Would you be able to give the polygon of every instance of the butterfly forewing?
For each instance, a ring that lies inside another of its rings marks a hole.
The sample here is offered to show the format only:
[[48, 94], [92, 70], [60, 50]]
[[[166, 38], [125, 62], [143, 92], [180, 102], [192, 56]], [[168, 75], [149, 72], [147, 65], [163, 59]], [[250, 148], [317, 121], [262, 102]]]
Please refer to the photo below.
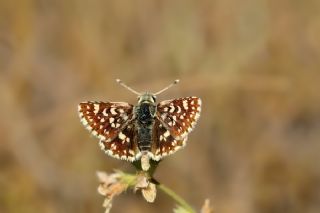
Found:
[[84, 126], [95, 136], [104, 141], [109, 142], [116, 138], [119, 133], [132, 118], [132, 114], [133, 106], [127, 103], [121, 102], [83, 102], [78, 105], [78, 109], [80, 118]]
[[187, 97], [178, 99], [163, 101], [158, 104], [157, 109], [157, 117], [160, 121], [162, 125], [166, 128], [175, 139], [184, 139], [188, 134], [194, 127], [200, 115], [201, 107], [201, 99], [194, 97]]

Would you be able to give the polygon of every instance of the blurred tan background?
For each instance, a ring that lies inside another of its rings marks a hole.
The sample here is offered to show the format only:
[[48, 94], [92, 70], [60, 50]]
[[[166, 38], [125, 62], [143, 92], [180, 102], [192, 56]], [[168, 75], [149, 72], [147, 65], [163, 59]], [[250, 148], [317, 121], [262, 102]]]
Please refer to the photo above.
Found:
[[[136, 96], [118, 86], [114, 79], [120, 78], [138, 91], [158, 91], [178, 77], [182, 82], [157, 98], [162, 100], [193, 95], [203, 98], [203, 111], [195, 131], [191, 133], [186, 148], [163, 161], [155, 174], [156, 178], [173, 189], [199, 210], [205, 199], [209, 197], [217, 213], [273, 213], [295, 212], [311, 213], [320, 212], [320, 56], [320, 0], [301, 1], [295, 0], [186, 0], [168, 1], [71, 0], [66, 1], [40, 0], [0, 0], [0, 10], [0, 212], [46, 212], [104, 212], [101, 206], [103, 198], [95, 192], [98, 184], [95, 174], [97, 170], [111, 171], [116, 168], [128, 171], [134, 171], [129, 163], [110, 158], [101, 151], [95, 138], [91, 137], [79, 121], [77, 113], [77, 103], [87, 100], [124, 101], [136, 104]], [[159, 192], [155, 204], [148, 204], [139, 196], [129, 192], [115, 199], [113, 212], [171, 212], [175, 204], [163, 194]]]

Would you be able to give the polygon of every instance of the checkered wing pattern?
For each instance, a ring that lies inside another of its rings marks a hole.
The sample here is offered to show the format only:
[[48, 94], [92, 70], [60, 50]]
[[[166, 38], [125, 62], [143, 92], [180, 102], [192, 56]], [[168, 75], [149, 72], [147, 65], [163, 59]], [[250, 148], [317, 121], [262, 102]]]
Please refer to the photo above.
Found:
[[111, 142], [109, 142], [102, 140], [99, 142], [101, 149], [105, 151], [105, 153], [113, 157], [124, 160], [132, 161], [136, 160], [137, 154], [138, 152], [139, 154], [139, 149], [137, 145], [136, 130], [135, 130], [133, 122], [131, 122], [122, 130], [119, 132], [118, 136], [114, 138]]
[[152, 156], [153, 160], [159, 161], [162, 158], [170, 154], [172, 154], [176, 151], [185, 146], [187, 138], [188, 137], [186, 137], [182, 139], [176, 139], [171, 135], [169, 130], [166, 129], [161, 122], [157, 119], [156, 120], [154, 126], [153, 133], [154, 143], [152, 144], [152, 148], [151, 150], [153, 155]]
[[133, 161], [135, 154], [136, 150], [135, 133], [135, 129], [132, 123], [133, 111], [133, 105], [123, 102], [83, 102], [78, 105], [79, 116], [83, 125], [95, 136], [100, 139], [100, 145], [103, 150], [109, 155], [116, 158], [128, 160]]
[[160, 102], [157, 106], [157, 120], [154, 127], [155, 141], [157, 141], [157, 146], [158, 147], [154, 148], [155, 152], [155, 158], [164, 156], [168, 154], [172, 154], [179, 149], [184, 146], [187, 139], [187, 135], [193, 130], [200, 115], [201, 109], [201, 99], [194, 97], [188, 97], [177, 99], [164, 101]]

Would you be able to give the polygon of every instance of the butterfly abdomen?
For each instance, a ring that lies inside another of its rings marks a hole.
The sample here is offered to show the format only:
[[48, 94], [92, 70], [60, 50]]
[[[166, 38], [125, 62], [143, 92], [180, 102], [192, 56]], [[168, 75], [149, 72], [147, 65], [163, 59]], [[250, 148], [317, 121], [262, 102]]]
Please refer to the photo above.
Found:
[[149, 103], [141, 103], [141, 104], [137, 106], [136, 112], [138, 133], [137, 137], [138, 141], [138, 146], [141, 151], [150, 151], [151, 147], [152, 139], [152, 132], [154, 121], [155, 107], [153, 104]]

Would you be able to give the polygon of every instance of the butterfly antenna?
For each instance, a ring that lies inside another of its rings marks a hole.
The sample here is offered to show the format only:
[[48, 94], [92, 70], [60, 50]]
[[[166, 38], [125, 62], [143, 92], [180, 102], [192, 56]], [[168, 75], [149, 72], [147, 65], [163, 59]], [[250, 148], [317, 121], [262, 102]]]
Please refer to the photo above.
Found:
[[180, 82], [179, 81], [181, 80], [177, 79], [175, 81], [163, 89], [155, 93], [154, 95], [158, 95], [163, 92], [167, 90], [176, 84]]
[[128, 86], [119, 79], [116, 79], [117, 84], [118, 83], [125, 88], [134, 93], [138, 95], [140, 95], [142, 94], [138, 92]]

